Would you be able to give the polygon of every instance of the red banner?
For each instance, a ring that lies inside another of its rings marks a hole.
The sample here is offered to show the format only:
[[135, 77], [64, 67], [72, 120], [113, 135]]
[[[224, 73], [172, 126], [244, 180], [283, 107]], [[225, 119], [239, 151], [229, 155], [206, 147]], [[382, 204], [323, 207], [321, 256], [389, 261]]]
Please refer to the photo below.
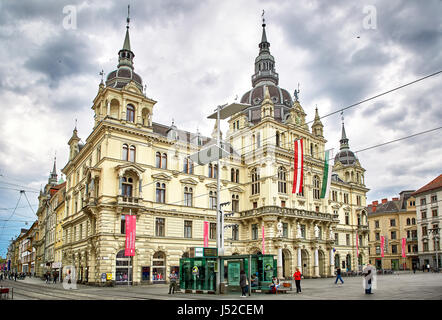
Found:
[[264, 224], [262, 227], [262, 254], [265, 254], [265, 235]]
[[301, 193], [303, 188], [303, 141], [304, 140], [300, 139], [294, 142], [294, 171], [293, 184], [292, 193]]
[[406, 244], [406, 238], [402, 238], [402, 257], [405, 258], [406, 256], [406, 250], [405, 252]]
[[384, 236], [381, 236], [381, 246], [380, 244], [381, 248], [381, 257], [384, 257]]
[[125, 252], [125, 256], [134, 256], [135, 254], [135, 247], [136, 227], [136, 216], [134, 215], [125, 215], [126, 227], [126, 235]]
[[208, 221], [204, 221], [204, 226], [203, 230], [204, 234], [204, 247], [209, 247], [209, 243], [208, 245], [209, 239], [208, 240], [209, 236], [209, 223]]

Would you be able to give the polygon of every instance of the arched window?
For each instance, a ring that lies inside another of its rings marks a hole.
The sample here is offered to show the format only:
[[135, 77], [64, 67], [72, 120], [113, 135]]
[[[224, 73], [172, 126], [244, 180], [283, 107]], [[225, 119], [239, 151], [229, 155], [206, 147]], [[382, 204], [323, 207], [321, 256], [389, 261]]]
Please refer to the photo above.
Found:
[[407, 218], [407, 225], [410, 225], [411, 222], [410, 218]]
[[415, 218], [412, 218], [412, 224], [415, 225], [416, 223], [416, 222]]
[[235, 182], [235, 169], [232, 168], [231, 171], [231, 182]]
[[349, 225], [349, 212], [345, 212], [345, 224], [348, 225]]
[[239, 169], [236, 170], [235, 182], [238, 183], [239, 183]]
[[161, 156], [160, 152], [156, 152], [156, 166], [157, 168], [161, 168]]
[[313, 145], [311, 142], [310, 147], [310, 153], [313, 158]]
[[276, 146], [279, 147], [280, 147], [280, 136], [279, 132], [276, 132]]
[[314, 199], [320, 199], [320, 181], [319, 177], [315, 175], [313, 178], [313, 195]]
[[127, 104], [126, 119], [129, 122], [134, 122], [135, 109], [134, 106], [133, 106], [129, 104], [128, 106]]
[[166, 187], [165, 183], [161, 183], [157, 182], [156, 185], [156, 202], [165, 203], [165, 197]]
[[286, 184], [286, 169], [283, 167], [279, 167], [278, 172], [278, 192], [281, 193], [287, 193]]
[[127, 144], [123, 144], [123, 152], [122, 150], [123, 155], [122, 153], [123, 159], [125, 161], [127, 161], [129, 157], [129, 148]]
[[122, 195], [126, 197], [132, 197], [133, 187], [133, 179], [129, 177], [123, 177], [122, 180]]
[[193, 190], [191, 187], [185, 187], [184, 190], [184, 200], [185, 206], [189, 206], [190, 207], [192, 206]]
[[259, 174], [257, 168], [253, 168], [251, 173], [252, 179], [252, 195], [260, 193], [260, 185], [259, 178], [260, 180]]
[[167, 154], [165, 153], [164, 152], [162, 156], [161, 167], [163, 169], [167, 169]]
[[214, 166], [214, 177], [212, 178], [217, 178], [218, 174], [218, 166], [216, 163]]
[[135, 158], [136, 150], [135, 146], [131, 145], [129, 151], [129, 161], [134, 162], [135, 162]]
[[208, 167], [209, 171], [208, 173], [208, 177], [211, 178], [213, 177], [213, 167], [211, 163], [210, 163]]

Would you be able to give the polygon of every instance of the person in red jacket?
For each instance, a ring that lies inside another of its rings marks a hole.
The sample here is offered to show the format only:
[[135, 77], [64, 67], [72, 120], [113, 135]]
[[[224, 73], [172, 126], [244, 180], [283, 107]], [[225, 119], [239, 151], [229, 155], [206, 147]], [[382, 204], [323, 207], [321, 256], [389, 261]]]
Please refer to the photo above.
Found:
[[295, 284], [296, 282], [297, 293], [301, 293], [301, 284], [300, 286], [301, 279], [301, 275], [302, 277], [300, 270], [299, 272], [299, 268], [296, 268], [296, 272], [294, 274]]

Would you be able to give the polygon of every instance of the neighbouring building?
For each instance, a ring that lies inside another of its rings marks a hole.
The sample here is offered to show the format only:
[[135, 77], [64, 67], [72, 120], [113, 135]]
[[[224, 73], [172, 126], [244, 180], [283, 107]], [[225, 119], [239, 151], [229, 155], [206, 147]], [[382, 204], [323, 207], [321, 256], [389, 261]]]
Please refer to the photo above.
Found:
[[413, 193], [413, 195], [416, 199], [418, 232], [418, 252], [419, 260], [421, 265], [430, 265], [433, 269], [437, 268], [436, 261], [436, 256], [438, 256], [438, 267], [441, 268], [440, 237], [440, 228], [442, 223], [441, 219], [442, 205], [442, 174], [433, 180]]
[[[262, 230], [264, 226], [265, 252], [277, 255], [280, 277], [292, 277], [296, 267], [300, 267], [306, 277], [325, 277], [333, 275], [335, 264], [353, 270], [368, 262], [368, 234], [366, 201], [365, 172], [356, 156], [350, 149], [343, 124], [339, 152], [336, 156], [329, 199], [320, 199], [320, 192], [324, 163], [324, 151], [326, 141], [317, 108], [313, 124], [309, 127], [305, 119], [306, 115], [295, 92], [294, 100], [288, 91], [278, 86], [279, 77], [275, 70], [275, 59], [270, 53], [264, 23], [259, 53], [255, 61], [255, 72], [252, 77], [252, 88], [242, 96], [241, 103], [250, 105], [247, 109], [231, 117], [224, 144], [238, 153], [220, 161], [219, 169], [214, 162], [203, 166], [193, 164], [189, 156], [215, 142], [215, 128], [211, 138], [181, 130], [174, 124], [166, 125], [153, 122], [156, 101], [146, 95], [141, 77], [134, 71], [134, 55], [130, 43], [128, 26], [116, 69], [108, 74], [105, 83], [101, 82], [92, 106], [95, 121], [93, 129], [83, 145], [78, 136], [76, 127], [68, 143], [70, 150], [69, 161], [62, 170], [66, 177], [66, 196], [63, 222], [62, 264], [75, 266], [78, 281], [88, 283], [100, 283], [102, 273], [111, 273], [116, 284], [139, 283], [150, 283], [167, 279], [170, 270], [178, 268], [180, 258], [188, 256], [191, 247], [203, 247], [203, 222], [209, 221], [209, 247], [216, 247], [216, 177], [220, 174], [221, 182], [220, 202], [230, 201], [229, 216], [225, 218], [225, 254], [245, 254], [263, 252]], [[291, 194], [293, 171], [293, 141], [300, 138], [304, 140], [304, 188], [301, 194]], [[133, 258], [124, 256], [125, 238], [125, 217], [128, 213], [136, 216], [136, 252]], [[44, 216], [43, 208], [39, 215], [39, 225]], [[48, 237], [46, 224], [43, 229]]]
[[[413, 266], [419, 267], [418, 250], [418, 242], [416, 214], [416, 202], [412, 191], [403, 191], [399, 193], [399, 197], [394, 198], [390, 201], [386, 198], [379, 202], [374, 200], [367, 208], [370, 233], [369, 240], [370, 263], [376, 266], [377, 269], [384, 269], [401, 270], [406, 269], [411, 270]], [[384, 237], [384, 258], [381, 254], [381, 237]], [[405, 259], [402, 255], [402, 239], [405, 238]]]
[[24, 231], [23, 235], [16, 239], [19, 241], [19, 257], [20, 261], [19, 266], [19, 271], [27, 274], [29, 273], [33, 274], [35, 271], [35, 266], [36, 250], [33, 245], [35, 238], [36, 232], [38, 228], [38, 223], [36, 220], [28, 230], [22, 229]]

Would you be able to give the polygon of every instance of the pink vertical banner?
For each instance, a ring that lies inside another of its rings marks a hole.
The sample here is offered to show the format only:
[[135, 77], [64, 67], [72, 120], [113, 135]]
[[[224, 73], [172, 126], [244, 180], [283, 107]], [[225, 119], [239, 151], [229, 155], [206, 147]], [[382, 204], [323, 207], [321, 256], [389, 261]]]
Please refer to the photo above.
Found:
[[265, 254], [265, 235], [264, 224], [262, 227], [262, 254]]
[[208, 221], [204, 221], [203, 231], [204, 235], [204, 247], [208, 247], [209, 246], [208, 241], [209, 243], [209, 223]]
[[381, 236], [381, 246], [380, 244], [381, 248], [381, 257], [384, 257], [384, 236]]
[[125, 256], [134, 256], [135, 254], [135, 246], [136, 226], [136, 216], [134, 215], [125, 215], [126, 227], [126, 235], [125, 252]]
[[402, 238], [402, 257], [405, 258], [406, 256], [406, 250], [405, 252], [406, 244], [406, 238]]
[[356, 235], [356, 252], [357, 250], [356, 254], [357, 252], [356, 256], [359, 257], [359, 241], [358, 232]]

